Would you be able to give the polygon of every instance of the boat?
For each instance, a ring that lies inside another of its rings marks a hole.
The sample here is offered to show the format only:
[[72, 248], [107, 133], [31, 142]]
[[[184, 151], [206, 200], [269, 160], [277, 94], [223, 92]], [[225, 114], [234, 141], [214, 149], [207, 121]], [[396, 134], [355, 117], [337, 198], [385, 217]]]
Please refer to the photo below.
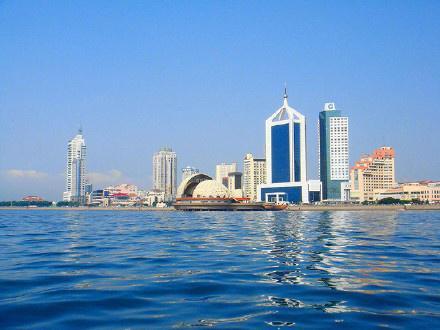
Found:
[[286, 209], [288, 206], [288, 204], [286, 203], [264, 203], [264, 207], [266, 211], [278, 211]]
[[176, 210], [189, 211], [278, 211], [286, 209], [288, 204], [283, 204], [259, 202], [251, 202], [245, 198], [219, 198], [215, 197], [207, 198], [195, 198], [191, 197], [189, 198], [177, 198], [175, 203], [173, 205]]

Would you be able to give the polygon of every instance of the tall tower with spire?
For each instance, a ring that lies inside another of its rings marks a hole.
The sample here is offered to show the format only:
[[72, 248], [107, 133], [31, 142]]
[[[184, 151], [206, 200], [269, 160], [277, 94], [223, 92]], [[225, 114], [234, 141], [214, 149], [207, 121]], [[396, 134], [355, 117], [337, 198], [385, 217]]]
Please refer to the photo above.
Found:
[[265, 201], [308, 202], [308, 194], [306, 152], [306, 124], [304, 115], [288, 105], [288, 98], [287, 89], [285, 87], [282, 106], [266, 120], [266, 167], [267, 183], [260, 186], [259, 193], [259, 199]]
[[78, 202], [82, 205], [85, 201], [85, 186], [87, 182], [86, 179], [86, 148], [85, 141], [83, 137], [82, 127], [80, 127], [76, 136], [68, 142], [67, 153], [66, 176], [66, 189], [62, 196], [64, 201]]

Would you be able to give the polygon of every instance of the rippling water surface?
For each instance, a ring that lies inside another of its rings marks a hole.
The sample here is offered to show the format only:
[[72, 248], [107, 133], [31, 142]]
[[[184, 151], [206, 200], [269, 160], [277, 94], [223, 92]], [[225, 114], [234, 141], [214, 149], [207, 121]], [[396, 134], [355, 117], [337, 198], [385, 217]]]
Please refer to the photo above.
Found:
[[440, 328], [440, 212], [232, 212], [216, 213], [85, 211], [12, 211], [0, 211], [0, 328], [112, 328], [131, 329], [212, 327], [233, 329], [324, 328]]

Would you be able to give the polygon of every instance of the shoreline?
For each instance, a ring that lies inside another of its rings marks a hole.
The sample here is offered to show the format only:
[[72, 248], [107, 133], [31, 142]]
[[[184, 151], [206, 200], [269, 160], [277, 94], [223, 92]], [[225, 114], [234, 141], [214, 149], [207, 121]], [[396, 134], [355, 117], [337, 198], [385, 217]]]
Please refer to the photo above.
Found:
[[[305, 211], [440, 211], [440, 204], [433, 204], [429, 205], [422, 204], [424, 205], [291, 205], [285, 210], [280, 212]], [[3, 210], [49, 210], [58, 211], [62, 210], [67, 211], [136, 211], [141, 212], [150, 211], [163, 212], [178, 211], [173, 207], [162, 208], [148, 207], [143, 207], [139, 208], [135, 207], [91, 207], [93, 208], [85, 207], [31, 207], [33, 208], [25, 207], [0, 207], [0, 211]], [[178, 212], [184, 212], [183, 210]]]

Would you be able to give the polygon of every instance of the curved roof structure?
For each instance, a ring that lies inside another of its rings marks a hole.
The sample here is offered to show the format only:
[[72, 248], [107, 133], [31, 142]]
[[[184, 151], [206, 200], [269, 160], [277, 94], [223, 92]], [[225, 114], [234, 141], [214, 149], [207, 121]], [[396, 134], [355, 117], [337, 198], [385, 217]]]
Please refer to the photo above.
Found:
[[177, 197], [180, 198], [189, 197], [193, 197], [193, 193], [197, 185], [202, 182], [207, 180], [211, 180], [213, 179], [209, 176], [205, 174], [201, 173], [196, 173], [182, 181], [177, 190]]
[[214, 180], [205, 180], [197, 185], [194, 190], [193, 193], [193, 197], [202, 198], [230, 198], [231, 194], [229, 190], [222, 184]]

